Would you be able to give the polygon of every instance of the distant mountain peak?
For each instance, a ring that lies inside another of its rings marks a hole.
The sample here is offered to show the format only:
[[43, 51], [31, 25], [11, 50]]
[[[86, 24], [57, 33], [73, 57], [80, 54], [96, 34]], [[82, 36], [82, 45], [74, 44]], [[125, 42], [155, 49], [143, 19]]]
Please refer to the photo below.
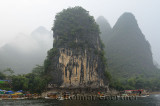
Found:
[[126, 12], [122, 14], [119, 18], [117, 22], [120, 21], [126, 22], [125, 23], [130, 21], [136, 23], [137, 23], [137, 20], [136, 20], [134, 15], [133, 14], [129, 12]]
[[[106, 46], [107, 44], [107, 43], [111, 37], [110, 34], [110, 33], [112, 29], [109, 23], [103, 16], [99, 16], [96, 21], [99, 26], [100, 32], [101, 32], [100, 36], [102, 41], [103, 41]], [[105, 51], [106, 51], [106, 50], [105, 49]]]
[[39, 26], [36, 30], [42, 31], [40, 30], [45, 30], [47, 29], [43, 26]]
[[34, 30], [31, 34], [31, 35], [44, 34], [44, 35], [49, 33], [49, 32], [44, 26], [40, 26]]
[[130, 12], [126, 12], [122, 14], [121, 17], [126, 17], [131, 18], [135, 18], [135, 16]]
[[122, 27], [120, 28], [127, 29], [125, 28], [129, 29], [128, 28], [132, 29], [135, 28], [139, 28], [138, 23], [137, 25], [137, 21], [135, 17], [132, 13], [126, 12], [124, 13], [123, 13], [117, 21], [114, 27], [114, 29], [118, 30], [117, 29], [117, 27]]
[[99, 25], [101, 27], [102, 24], [106, 26], [107, 28], [108, 29], [109, 29], [110, 31], [111, 27], [109, 23], [103, 16], [99, 16], [96, 21]]
[[31, 33], [31, 35], [26, 35], [22, 33], [18, 33], [16, 38], [7, 43], [2, 47], [0, 47], [0, 67], [2, 70], [9, 67], [13, 68], [13, 71], [14, 69], [16, 73], [26, 73], [31, 71], [33, 67], [37, 64], [43, 64], [44, 59], [45, 59], [47, 52], [52, 46], [53, 38], [51, 33], [45, 27], [41, 26], [40, 26]]
[[[136, 36], [139, 38], [140, 37], [144, 38], [145, 40], [145, 37], [142, 32], [139, 26], [135, 17], [132, 13], [126, 12], [122, 14], [119, 18], [116, 23], [113, 27], [113, 28], [112, 32], [116, 32], [119, 31], [119, 34], [119, 35], [123, 36], [124, 35], [129, 35], [126, 33], [138, 33], [136, 34], [132, 35], [132, 34], [129, 36]], [[136, 35], [138, 34], [139, 36]], [[120, 31], [118, 30], [122, 30]], [[123, 34], [122, 32], [123, 30]]]
[[[152, 54], [149, 42], [145, 39], [145, 37], [141, 31], [141, 30], [138, 25], [135, 16], [131, 13], [125, 12], [127, 13], [122, 14], [114, 26], [111, 32], [111, 34], [112, 38], [110, 39], [106, 45], [107, 45], [107, 51], [108, 65], [111, 71], [113, 72], [111, 72], [114, 77], [128, 78], [133, 77], [139, 74], [144, 74], [147, 76], [151, 76], [155, 74], [155, 71], [158, 69], [154, 66], [153, 61]], [[120, 75], [116, 73], [121, 73], [121, 75]]]

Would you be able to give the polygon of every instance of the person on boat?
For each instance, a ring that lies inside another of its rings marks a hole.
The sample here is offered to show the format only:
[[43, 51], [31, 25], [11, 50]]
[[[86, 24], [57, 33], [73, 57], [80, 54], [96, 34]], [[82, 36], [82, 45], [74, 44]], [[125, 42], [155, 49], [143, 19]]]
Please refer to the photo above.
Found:
[[139, 92], [139, 97], [141, 95], [142, 91], [140, 89]]

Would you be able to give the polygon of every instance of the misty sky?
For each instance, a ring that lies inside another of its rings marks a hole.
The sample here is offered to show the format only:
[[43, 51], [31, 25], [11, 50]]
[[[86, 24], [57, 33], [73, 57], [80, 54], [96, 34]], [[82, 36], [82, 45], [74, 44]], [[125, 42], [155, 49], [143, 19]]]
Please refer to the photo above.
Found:
[[0, 46], [5, 43], [14, 38], [19, 33], [29, 34], [35, 29], [40, 26], [45, 26], [49, 31], [53, 25], [53, 22], [55, 15], [63, 9], [65, 9], [69, 7], [77, 6], [81, 6], [87, 10], [91, 12], [89, 13], [94, 16], [96, 18], [101, 15], [105, 17], [109, 22], [112, 27], [114, 25], [117, 20], [119, 16], [125, 12], [132, 12], [135, 16], [142, 31], [146, 38], [150, 42], [155, 60], [160, 64], [160, 29], [159, 31], [160, 25], [160, 0], [0, 0]]

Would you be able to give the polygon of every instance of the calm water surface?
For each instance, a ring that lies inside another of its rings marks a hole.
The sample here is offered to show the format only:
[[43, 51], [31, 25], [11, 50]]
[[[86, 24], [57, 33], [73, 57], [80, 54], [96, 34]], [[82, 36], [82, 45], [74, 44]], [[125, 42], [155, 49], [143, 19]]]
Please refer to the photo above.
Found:
[[143, 98], [139, 98], [136, 100], [111, 100], [113, 101], [105, 100], [88, 101], [78, 100], [63, 100], [65, 101], [51, 100], [42, 99], [34, 100], [1, 100], [0, 102], [0, 106], [160, 106], [160, 94], [156, 94], [158, 95], [151, 95], [148, 97]]

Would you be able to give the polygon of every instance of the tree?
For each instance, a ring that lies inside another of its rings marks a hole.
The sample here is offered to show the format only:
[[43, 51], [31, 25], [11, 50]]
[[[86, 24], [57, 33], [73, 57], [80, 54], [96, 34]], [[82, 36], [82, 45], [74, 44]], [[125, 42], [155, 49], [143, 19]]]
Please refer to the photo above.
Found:
[[3, 69], [3, 73], [5, 73], [9, 76], [13, 75], [14, 74], [14, 70], [10, 69], [12, 68], [8, 68], [4, 70]]
[[4, 73], [0, 71], [0, 80], [2, 80], [6, 78], [5, 74]]
[[28, 86], [29, 88], [28, 84], [29, 82], [27, 78], [23, 75], [19, 75], [15, 76], [16, 75], [12, 76], [12, 89], [16, 91], [21, 90], [28, 90]]

